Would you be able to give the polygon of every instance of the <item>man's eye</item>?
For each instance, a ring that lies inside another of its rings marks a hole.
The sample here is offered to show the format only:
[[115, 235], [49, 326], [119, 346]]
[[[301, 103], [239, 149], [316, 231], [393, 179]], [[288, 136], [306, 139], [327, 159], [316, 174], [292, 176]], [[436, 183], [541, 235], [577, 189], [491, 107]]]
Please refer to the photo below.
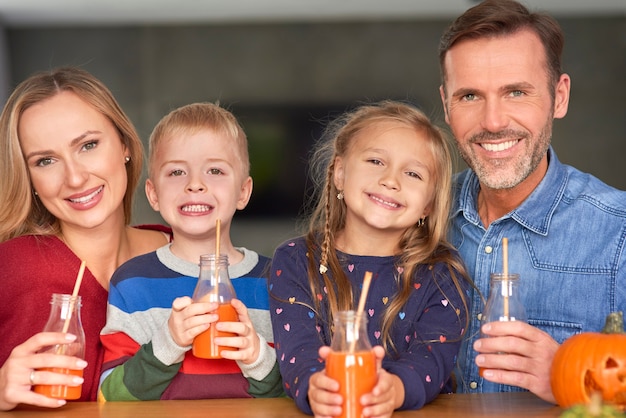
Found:
[[462, 100], [467, 101], [471, 101], [475, 100], [476, 96], [473, 94], [467, 94], [462, 97]]
[[511, 92], [511, 96], [518, 97], [520, 97], [524, 95], [524, 92], [520, 90], [516, 90]]

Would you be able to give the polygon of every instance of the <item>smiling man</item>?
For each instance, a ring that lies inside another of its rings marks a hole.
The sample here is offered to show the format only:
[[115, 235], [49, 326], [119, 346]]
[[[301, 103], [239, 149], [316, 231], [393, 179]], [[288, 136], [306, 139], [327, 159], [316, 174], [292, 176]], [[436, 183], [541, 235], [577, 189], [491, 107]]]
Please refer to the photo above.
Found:
[[[480, 293], [473, 291], [470, 328], [459, 355], [458, 390], [464, 392], [483, 392], [529, 390], [546, 401], [554, 401], [548, 378], [554, 352], [565, 339], [580, 332], [601, 330], [607, 313], [626, 309], [626, 192], [610, 187], [594, 177], [559, 162], [551, 144], [553, 118], [563, 118], [567, 113], [571, 84], [570, 77], [561, 70], [563, 34], [557, 22], [546, 14], [532, 13], [518, 2], [507, 0], [487, 0], [470, 9], [454, 21], [442, 36], [439, 51], [442, 79], [440, 91], [446, 118], [460, 153], [470, 168], [456, 176], [450, 240], [459, 250]], [[519, 273], [522, 299], [530, 322], [497, 322], [480, 326], [480, 314], [484, 305], [480, 294], [488, 295], [490, 273], [503, 271], [501, 241], [508, 237], [510, 272]], [[478, 367], [485, 371], [479, 376]]]

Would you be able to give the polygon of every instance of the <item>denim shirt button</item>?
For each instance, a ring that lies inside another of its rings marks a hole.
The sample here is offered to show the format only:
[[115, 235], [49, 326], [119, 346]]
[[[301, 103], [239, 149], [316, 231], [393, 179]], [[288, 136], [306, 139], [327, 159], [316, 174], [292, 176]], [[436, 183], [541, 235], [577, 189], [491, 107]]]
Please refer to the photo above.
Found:
[[476, 316], [477, 320], [480, 321], [482, 320], [482, 313], [478, 313]]
[[476, 389], [478, 385], [477, 384], [476, 382], [471, 382], [469, 386], [470, 386], [471, 389]]
[[485, 249], [485, 253], [490, 254], [492, 253], [493, 249], [491, 246], [486, 246]]

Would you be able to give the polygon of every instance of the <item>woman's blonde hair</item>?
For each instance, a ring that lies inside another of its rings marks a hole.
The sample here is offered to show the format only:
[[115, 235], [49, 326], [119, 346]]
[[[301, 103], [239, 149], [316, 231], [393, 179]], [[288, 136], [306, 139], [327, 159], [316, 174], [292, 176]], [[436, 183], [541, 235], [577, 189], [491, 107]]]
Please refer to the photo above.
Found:
[[[427, 140], [435, 162], [433, 169], [434, 191], [430, 213], [422, 225], [417, 223], [405, 231], [399, 244], [400, 251], [399, 264], [404, 270], [400, 278], [398, 292], [389, 305], [382, 319], [382, 334], [383, 344], [387, 351], [394, 348], [390, 333], [393, 322], [411, 294], [413, 277], [419, 265], [441, 262], [447, 263], [456, 288], [463, 299], [464, 309], [468, 312], [467, 303], [460, 279], [470, 280], [460, 259], [446, 239], [451, 198], [452, 158], [448, 141], [443, 131], [431, 122], [427, 116], [412, 105], [393, 101], [384, 101], [375, 104], [363, 105], [335, 120], [325, 131], [324, 138], [315, 149], [311, 161], [311, 170], [316, 192], [313, 197], [317, 203], [312, 211], [306, 235], [309, 259], [308, 274], [312, 295], [318, 294], [323, 287], [328, 293], [329, 306], [325, 307], [328, 311], [330, 322], [337, 311], [354, 309], [354, 298], [351, 285], [334, 250], [336, 234], [344, 228], [346, 213], [345, 201], [335, 198], [339, 192], [334, 183], [334, 160], [345, 155], [355, 137], [364, 130], [378, 123], [393, 122], [412, 128]], [[317, 312], [320, 308], [318, 299], [314, 298]], [[326, 273], [320, 274], [326, 268], [333, 280]]]
[[115, 127], [123, 144], [127, 149], [131, 160], [126, 163], [127, 187], [123, 200], [125, 223], [130, 224], [134, 193], [141, 174], [143, 159], [143, 150], [141, 141], [133, 125], [106, 86], [87, 71], [74, 67], [64, 67], [47, 72], [36, 73], [18, 85], [8, 99], [0, 116], [0, 242], [19, 236], [31, 234], [57, 234], [61, 231], [59, 221], [45, 207], [35, 195], [32, 187], [28, 169], [22, 151], [18, 134], [20, 119], [24, 111], [34, 105], [65, 91], [71, 91], [107, 118]]

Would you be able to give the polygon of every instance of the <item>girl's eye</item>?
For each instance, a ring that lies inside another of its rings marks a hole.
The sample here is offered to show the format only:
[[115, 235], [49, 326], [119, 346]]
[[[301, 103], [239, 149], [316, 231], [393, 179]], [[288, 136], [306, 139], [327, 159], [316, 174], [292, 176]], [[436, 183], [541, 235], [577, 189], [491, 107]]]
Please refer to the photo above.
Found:
[[367, 161], [375, 165], [381, 165], [383, 164], [382, 161], [381, 161], [377, 159], [370, 159]]
[[180, 176], [184, 175], [184, 171], [180, 169], [175, 169], [171, 171], [170, 171], [169, 175], [172, 176]]
[[90, 150], [91, 150], [97, 147], [99, 141], [95, 140], [87, 142], [83, 145], [82, 149], [87, 151]]
[[209, 174], [214, 175], [219, 175], [223, 174], [223, 171], [217, 168], [213, 168], [209, 169]]
[[422, 177], [419, 173], [415, 172], [407, 172], [407, 174], [411, 177], [421, 180], [423, 179]]
[[52, 158], [46, 157], [44, 158], [42, 158], [36, 161], [35, 165], [41, 167], [47, 166], [53, 163]]

